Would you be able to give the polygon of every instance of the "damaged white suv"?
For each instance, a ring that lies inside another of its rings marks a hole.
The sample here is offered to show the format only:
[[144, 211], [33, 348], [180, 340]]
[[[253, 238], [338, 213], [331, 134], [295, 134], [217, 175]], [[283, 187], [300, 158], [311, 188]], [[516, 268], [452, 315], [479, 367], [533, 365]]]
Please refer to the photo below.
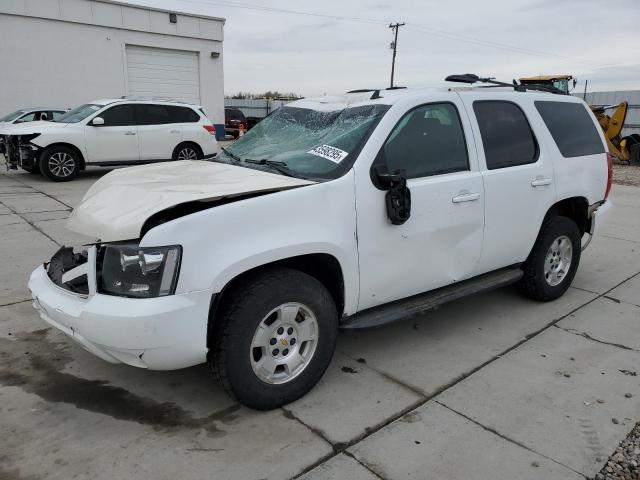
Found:
[[69, 229], [99, 239], [83, 252], [64, 247], [30, 276], [29, 287], [42, 318], [106, 361], [153, 369], [179, 369], [207, 361], [228, 392], [250, 408], [269, 409], [291, 402], [309, 391], [322, 376], [333, 355], [338, 329], [374, 327], [422, 312], [451, 299], [516, 282], [526, 296], [545, 302], [566, 292], [577, 270], [582, 248], [610, 206], [611, 164], [599, 126], [585, 103], [575, 97], [502, 88], [451, 89], [362, 91], [293, 102], [273, 113], [212, 161], [185, 161], [115, 170], [94, 183], [69, 219]]

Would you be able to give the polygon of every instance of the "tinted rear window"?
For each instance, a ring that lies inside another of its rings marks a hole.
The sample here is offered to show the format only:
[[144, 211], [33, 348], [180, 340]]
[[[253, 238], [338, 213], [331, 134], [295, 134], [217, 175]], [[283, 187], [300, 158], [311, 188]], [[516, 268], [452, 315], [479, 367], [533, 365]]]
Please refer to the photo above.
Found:
[[199, 121], [200, 117], [193, 109], [186, 107], [157, 104], [139, 104], [137, 107], [137, 114], [138, 124], [143, 125], [158, 125], [176, 123], [189, 123]]
[[536, 101], [535, 105], [561, 153], [565, 157], [574, 157], [605, 153], [602, 140], [589, 112], [583, 104], [551, 101]]
[[225, 110], [225, 116], [230, 120], [238, 120], [243, 121], [245, 120], [244, 115], [240, 110]]
[[532, 163], [538, 159], [538, 149], [536, 141], [527, 119], [522, 111], [516, 104], [505, 101], [475, 101], [473, 105], [481, 135], [488, 169], [497, 169]]

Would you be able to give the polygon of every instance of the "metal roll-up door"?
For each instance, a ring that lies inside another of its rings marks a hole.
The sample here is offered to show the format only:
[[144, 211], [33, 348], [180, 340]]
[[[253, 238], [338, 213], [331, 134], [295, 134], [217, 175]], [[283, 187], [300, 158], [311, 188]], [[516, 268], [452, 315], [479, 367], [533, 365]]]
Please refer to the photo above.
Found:
[[199, 60], [197, 52], [127, 45], [126, 50], [127, 66], [128, 94], [132, 96], [167, 98], [195, 104], [200, 104]]

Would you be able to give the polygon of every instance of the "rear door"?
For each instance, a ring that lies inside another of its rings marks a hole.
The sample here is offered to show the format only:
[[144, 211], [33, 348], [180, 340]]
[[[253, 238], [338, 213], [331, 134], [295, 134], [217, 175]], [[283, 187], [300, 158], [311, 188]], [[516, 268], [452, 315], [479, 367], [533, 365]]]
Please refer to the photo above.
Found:
[[438, 97], [425, 97], [421, 103], [411, 99], [412, 104], [395, 105], [387, 114], [378, 128], [389, 128], [385, 133], [386, 140], [370, 148], [378, 148], [374, 166], [383, 165], [391, 172], [401, 169], [406, 171], [411, 197], [411, 217], [402, 225], [393, 225], [387, 216], [385, 198], [387, 191], [376, 187], [371, 175], [371, 161], [358, 161], [356, 165], [356, 200], [360, 285], [359, 310], [407, 297], [468, 278], [478, 262], [482, 246], [484, 211], [482, 176], [479, 171], [469, 121], [457, 96], [453, 94], [446, 95], [447, 100], [443, 102], [441, 93]]
[[130, 104], [122, 104], [112, 106], [96, 115], [104, 119], [104, 125], [92, 125], [92, 119], [85, 127], [85, 138], [89, 162], [126, 162], [139, 160], [137, 128], [135, 118], [134, 106]]
[[178, 123], [179, 119], [176, 115], [174, 106], [159, 104], [136, 104], [138, 122], [139, 150], [141, 160], [167, 160], [171, 159], [174, 148], [181, 142], [182, 134], [182, 125]]
[[551, 157], [535, 132], [544, 129], [538, 116], [533, 114], [533, 101], [524, 95], [517, 103], [512, 101], [512, 96], [489, 98], [484, 94], [468, 92], [461, 94], [472, 121], [484, 183], [485, 201], [485, 216], [484, 239], [482, 254], [475, 273], [479, 274], [525, 261], [536, 239], [546, 212], [556, 201], [553, 164]]

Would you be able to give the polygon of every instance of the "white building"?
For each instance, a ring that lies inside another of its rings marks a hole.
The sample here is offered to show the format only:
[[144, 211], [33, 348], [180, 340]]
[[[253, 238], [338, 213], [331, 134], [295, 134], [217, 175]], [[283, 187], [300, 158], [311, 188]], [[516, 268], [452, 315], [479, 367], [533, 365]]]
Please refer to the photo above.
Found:
[[224, 124], [223, 57], [222, 53], [224, 19], [135, 6], [108, 0], [0, 0], [0, 116], [19, 108], [34, 106], [61, 107], [70, 108], [97, 98], [118, 97], [125, 95], [169, 98], [202, 105], [210, 119], [217, 124]]

